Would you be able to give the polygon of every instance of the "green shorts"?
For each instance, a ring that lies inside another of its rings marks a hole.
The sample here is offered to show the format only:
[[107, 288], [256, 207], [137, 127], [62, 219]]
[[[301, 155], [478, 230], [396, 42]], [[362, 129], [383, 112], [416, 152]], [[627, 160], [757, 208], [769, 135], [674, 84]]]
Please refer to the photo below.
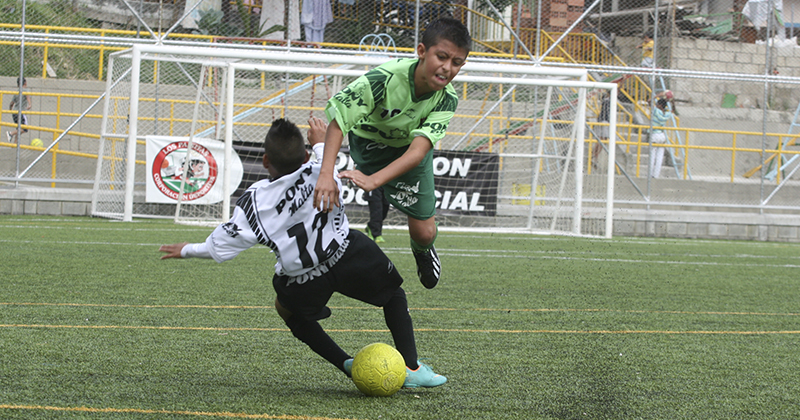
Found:
[[[430, 150], [418, 166], [384, 185], [384, 195], [393, 206], [414, 219], [427, 220], [435, 215], [435, 206], [436, 202], [432, 161], [434, 152]], [[370, 175], [382, 169], [403, 155], [409, 146], [399, 148], [391, 147], [349, 133], [350, 154], [356, 165], [356, 168], [365, 174]]]

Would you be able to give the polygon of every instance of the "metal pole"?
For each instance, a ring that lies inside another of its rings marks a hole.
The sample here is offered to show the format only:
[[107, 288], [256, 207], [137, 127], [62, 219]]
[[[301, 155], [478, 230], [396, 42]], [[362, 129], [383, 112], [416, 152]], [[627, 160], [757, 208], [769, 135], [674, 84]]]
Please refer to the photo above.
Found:
[[[98, 211], [98, 202], [100, 193], [101, 179], [103, 171], [105, 148], [107, 137], [109, 110], [111, 106], [109, 93], [114, 86], [130, 74], [130, 67], [123, 75], [118, 78], [116, 82], [114, 80], [115, 57], [113, 54], [109, 57], [107, 74], [106, 89], [99, 99], [104, 98], [103, 110], [100, 128], [100, 139], [99, 139], [95, 177], [92, 191], [91, 206], [90, 214], [95, 215]], [[58, 138], [54, 144], [58, 142], [66, 133], [69, 129], [68, 127]], [[86, 113], [95, 106], [93, 105], [86, 109]], [[79, 117], [73, 125], [80, 120]], [[50, 149], [54, 146], [50, 144]]]
[[616, 164], [616, 134], [617, 112], [617, 100], [618, 88], [616, 84], [610, 92], [609, 117], [610, 121], [608, 141], [608, 148], [607, 152], [608, 156], [607, 179], [606, 213], [605, 238], [611, 238], [613, 231], [613, 205], [615, 178], [614, 172]]
[[596, 27], [598, 38], [602, 31], [602, 16], [604, 5], [603, 0], [601, 0], [600, 3], [598, 13], [598, 22]]
[[223, 161], [225, 165], [223, 169], [223, 198], [222, 219], [227, 221], [230, 217], [230, 195], [232, 194], [230, 182], [232, 154], [232, 142], [234, 119], [234, 96], [235, 70], [229, 66], [226, 70], [225, 94], [226, 102], [225, 112], [226, 116], [225, 133], [225, 144]]
[[[587, 93], [587, 89], [583, 88], [579, 90], [577, 121], [584, 122], [577, 125], [574, 139], [575, 155], [574, 172], [576, 181], [575, 188], [575, 197], [573, 211], [573, 233], [577, 235], [581, 234], [582, 216], [583, 169], [584, 162], [585, 124]], [[582, 81], [588, 80], [584, 77]], [[566, 178], [561, 178], [564, 182]]]
[[[516, 20], [517, 31], [520, 32], [521, 28], [521, 24], [522, 4], [522, 0], [518, 0], [517, 11], [517, 22]], [[516, 59], [517, 53], [517, 45], [515, 42], [513, 49], [513, 58]]]
[[539, 0], [537, 7], [537, 23], [536, 27], [537, 31], [536, 38], [536, 50], [535, 61], [538, 62], [540, 61], [539, 56], [541, 49], [541, 31], [542, 31], [541, 27], [542, 21], [541, 17], [542, 3], [543, 0]]
[[527, 228], [530, 230], [533, 226], [532, 221], [534, 214], [535, 196], [544, 150], [544, 144], [546, 132], [547, 121], [549, 117], [549, 112], [553, 91], [553, 87], [549, 86], [547, 88], [543, 113], [541, 121], [539, 138], [537, 144], [537, 149], [531, 183], [529, 210]]
[[471, 12], [473, 9], [473, 4], [474, 0], [467, 0], [467, 7], [468, 11], [466, 17], [466, 25], [470, 32], [470, 33], [474, 33], [473, 31], [471, 22], [472, 22], [471, 18], [472, 14]]
[[126, 147], [126, 163], [125, 188], [123, 217], [123, 221], [129, 222], [132, 221], [135, 177], [135, 164], [138, 129], [139, 91], [140, 87], [141, 53], [138, 45], [134, 45], [132, 49], [131, 82], [131, 99], [129, 107], [129, 119], [130, 123]]
[[[154, 83], [155, 93], [154, 113], [153, 134], [156, 135], [158, 134], [160, 91], [159, 93], [161, 67], [159, 61], [155, 59], [154, 64], [156, 67], [156, 71]], [[163, 0], [159, 0], [158, 24], [157, 33], [157, 44], [161, 45], [162, 16]]]
[[[22, 5], [22, 19], [21, 26], [20, 49], [20, 61], [18, 81], [18, 98], [17, 102], [18, 110], [17, 114], [18, 118], [17, 120], [16, 149], [16, 159], [15, 170], [16, 178], [18, 178], [20, 167], [20, 154], [22, 115], [23, 89], [24, 69], [25, 32], [26, 16], [26, 9], [27, 1], [23, 0]], [[15, 187], [18, 187], [18, 179], [15, 183]]]
[[[766, 147], [767, 138], [766, 134], [767, 128], [767, 111], [769, 96], [769, 75], [770, 71], [771, 51], [770, 43], [772, 37], [771, 33], [774, 3], [773, 0], [769, 0], [768, 7], [765, 50], [764, 89], [762, 111], [762, 149], [761, 153], [762, 157], [762, 163], [760, 169], [760, 202], [764, 202], [765, 189], [764, 178], [764, 167], [765, 165], [764, 158], [766, 151]], [[776, 163], [776, 170], [780, 170], [781, 163], [778, 159]], [[763, 206], [759, 206], [759, 213], [763, 215]]]
[[[138, 20], [137, 20], [136, 38], [140, 38], [141, 22], [142, 21]], [[140, 0], [139, 3], [138, 13], [141, 16], [143, 12], [143, 0]]]
[[414, 44], [414, 49], [419, 43], [419, 27], [420, 5], [420, 0], [416, 0], [415, 9], [415, 19], [414, 17], [415, 24]]

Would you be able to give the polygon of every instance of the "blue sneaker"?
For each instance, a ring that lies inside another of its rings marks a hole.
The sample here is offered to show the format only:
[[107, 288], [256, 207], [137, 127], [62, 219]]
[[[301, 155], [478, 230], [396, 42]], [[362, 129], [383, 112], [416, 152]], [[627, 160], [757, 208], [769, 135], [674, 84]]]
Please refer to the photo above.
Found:
[[343, 365], [344, 369], [348, 376], [351, 376], [352, 374], [352, 366], [354, 359], [352, 358], [348, 358], [350, 359], [345, 360]]
[[407, 367], [407, 373], [403, 387], [404, 388], [436, 387], [444, 384], [447, 380], [447, 378], [432, 371], [430, 367], [419, 361], [419, 366], [416, 370], [412, 370]]

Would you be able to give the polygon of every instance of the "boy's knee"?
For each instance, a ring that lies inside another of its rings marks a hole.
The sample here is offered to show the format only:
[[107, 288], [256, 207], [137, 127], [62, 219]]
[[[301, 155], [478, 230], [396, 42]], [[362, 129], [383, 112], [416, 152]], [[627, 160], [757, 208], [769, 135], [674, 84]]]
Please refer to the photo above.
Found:
[[292, 312], [287, 309], [281, 305], [277, 298], [275, 300], [275, 306], [276, 310], [281, 318], [286, 322], [288, 322], [289, 318], [292, 316]]
[[416, 224], [413, 229], [410, 230], [410, 235], [412, 240], [418, 244], [424, 246], [432, 244], [436, 238], [437, 234], [437, 228], [435, 223], [425, 223], [423, 224]]

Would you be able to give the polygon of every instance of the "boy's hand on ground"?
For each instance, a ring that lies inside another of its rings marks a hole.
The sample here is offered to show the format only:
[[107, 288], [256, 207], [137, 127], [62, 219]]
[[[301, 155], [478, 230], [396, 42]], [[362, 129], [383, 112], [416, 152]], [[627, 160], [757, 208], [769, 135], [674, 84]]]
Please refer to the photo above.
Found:
[[181, 258], [181, 251], [188, 243], [187, 241], [183, 243], [179, 243], [168, 245], [162, 245], [159, 249], [160, 252], [164, 252], [167, 254], [162, 256], [161, 255], [161, 259], [176, 258]]
[[358, 170], [353, 170], [349, 171], [344, 171], [339, 174], [340, 179], [341, 178], [350, 180], [354, 184], [366, 192], [369, 192], [376, 189], [378, 186], [371, 176], [367, 176]]
[[336, 183], [332, 177], [324, 176], [321, 174], [317, 182], [314, 192], [314, 203], [313, 201], [314, 208], [318, 209], [319, 211], [328, 212], [332, 211], [334, 206], [339, 206], [339, 191]]
[[310, 145], [312, 145], [324, 142], [327, 128], [327, 123], [320, 118], [311, 116], [308, 121], [310, 127], [307, 133], [307, 138]]

